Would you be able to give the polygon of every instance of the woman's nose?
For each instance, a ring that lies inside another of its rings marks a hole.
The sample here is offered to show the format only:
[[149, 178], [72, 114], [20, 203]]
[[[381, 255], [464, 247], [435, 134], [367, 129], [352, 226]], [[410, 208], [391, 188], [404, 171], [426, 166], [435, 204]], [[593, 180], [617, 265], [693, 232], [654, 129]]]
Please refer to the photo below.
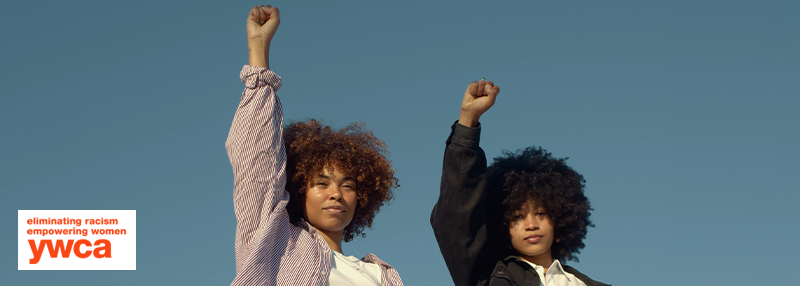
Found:
[[334, 185], [332, 185], [329, 189], [329, 196], [331, 200], [335, 200], [338, 201], [342, 199], [342, 195], [340, 190], [338, 186]]
[[535, 230], [539, 229], [539, 222], [535, 215], [527, 215], [525, 219], [525, 228], [529, 230]]

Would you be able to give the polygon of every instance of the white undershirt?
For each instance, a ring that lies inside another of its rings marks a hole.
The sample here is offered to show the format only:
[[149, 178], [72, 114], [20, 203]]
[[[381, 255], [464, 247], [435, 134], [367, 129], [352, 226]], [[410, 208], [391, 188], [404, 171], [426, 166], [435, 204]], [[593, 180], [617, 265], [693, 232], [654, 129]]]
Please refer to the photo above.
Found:
[[342, 285], [353, 286], [362, 285], [373, 286], [381, 286], [381, 270], [379, 265], [372, 263], [365, 262], [353, 256], [347, 256], [333, 250], [334, 256], [331, 267], [329, 279], [327, 285], [338, 286]]
[[537, 272], [539, 276], [541, 281], [540, 285], [547, 286], [585, 286], [587, 285], [578, 279], [572, 274], [564, 271], [558, 259], [555, 259], [548, 269], [546, 276], [544, 273], [544, 269], [542, 266], [523, 260], [533, 266]]

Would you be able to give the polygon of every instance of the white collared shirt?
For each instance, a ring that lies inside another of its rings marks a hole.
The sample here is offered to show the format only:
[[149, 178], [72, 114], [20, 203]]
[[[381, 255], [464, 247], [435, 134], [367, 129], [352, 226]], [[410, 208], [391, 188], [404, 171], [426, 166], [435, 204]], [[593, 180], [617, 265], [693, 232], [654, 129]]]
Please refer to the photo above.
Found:
[[587, 285], [572, 274], [565, 271], [560, 264], [559, 260], [555, 259], [548, 269], [547, 273], [544, 275], [544, 268], [541, 266], [530, 262], [526, 260], [522, 259], [524, 261], [530, 264], [537, 272], [539, 276], [541, 281], [540, 285], [547, 286], [585, 286]]
[[365, 262], [353, 256], [347, 256], [339, 252], [333, 251], [334, 257], [329, 276], [328, 285], [335, 286], [343, 285], [352, 286], [360, 285], [371, 286], [381, 286], [381, 269], [377, 264]]

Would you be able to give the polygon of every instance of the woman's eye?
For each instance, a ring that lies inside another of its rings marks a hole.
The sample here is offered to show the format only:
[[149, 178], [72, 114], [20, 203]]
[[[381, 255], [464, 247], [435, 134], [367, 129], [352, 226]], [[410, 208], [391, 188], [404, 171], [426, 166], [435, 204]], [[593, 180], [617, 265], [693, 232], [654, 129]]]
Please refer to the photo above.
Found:
[[537, 215], [542, 216], [546, 215], [546, 213], [544, 212], [537, 212]]
[[521, 215], [515, 215], [514, 218], [514, 220], [519, 220], [523, 219], [523, 216]]
[[316, 183], [316, 185], [323, 186], [328, 185], [324, 182], [320, 182]]

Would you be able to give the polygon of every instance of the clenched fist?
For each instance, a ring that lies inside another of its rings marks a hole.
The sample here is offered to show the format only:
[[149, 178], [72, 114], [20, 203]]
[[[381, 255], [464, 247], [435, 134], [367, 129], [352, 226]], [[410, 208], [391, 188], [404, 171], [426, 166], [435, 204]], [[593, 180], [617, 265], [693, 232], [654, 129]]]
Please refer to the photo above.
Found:
[[277, 7], [273, 7], [269, 5], [260, 5], [252, 8], [247, 19], [247, 28], [248, 42], [259, 41], [262, 43], [267, 44], [271, 41], [277, 30], [280, 23], [280, 13]]
[[499, 86], [495, 85], [492, 81], [481, 80], [470, 83], [463, 97], [459, 119], [460, 124], [470, 127], [477, 127], [481, 115], [491, 108], [494, 104], [499, 93]]

